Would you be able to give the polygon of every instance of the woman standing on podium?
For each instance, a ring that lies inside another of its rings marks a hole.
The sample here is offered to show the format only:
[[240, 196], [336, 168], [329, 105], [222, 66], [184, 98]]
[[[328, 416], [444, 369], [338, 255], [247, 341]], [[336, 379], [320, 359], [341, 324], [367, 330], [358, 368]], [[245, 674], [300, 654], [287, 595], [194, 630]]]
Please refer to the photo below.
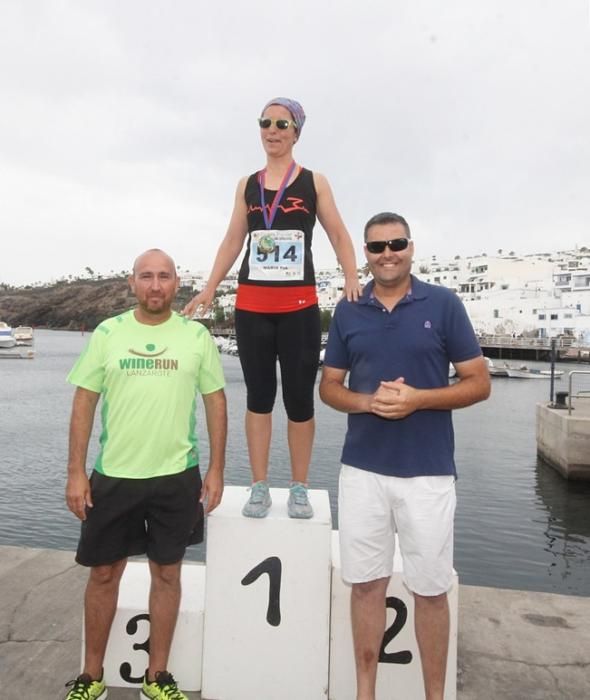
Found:
[[246, 435], [253, 480], [250, 496], [242, 511], [246, 517], [265, 517], [272, 505], [267, 479], [272, 426], [272, 411], [277, 390], [276, 359], [280, 363], [283, 399], [288, 418], [288, 439], [292, 477], [288, 503], [288, 515], [295, 518], [310, 518], [314, 514], [307, 493], [307, 480], [315, 429], [313, 395], [319, 360], [321, 330], [311, 246], [316, 216], [327, 233], [345, 277], [345, 294], [349, 300], [357, 300], [359, 292], [355, 255], [351, 240], [335, 204], [331, 189], [325, 177], [298, 165], [293, 158], [293, 147], [300, 137], [305, 120], [304, 110], [296, 100], [279, 97], [269, 101], [262, 111], [259, 122], [262, 145], [266, 154], [266, 167], [238, 182], [233, 211], [227, 232], [219, 248], [210, 277], [204, 289], [189, 302], [182, 313], [191, 316], [199, 309], [202, 316], [212, 303], [216, 289], [234, 264], [247, 238], [246, 250], [239, 273], [235, 315], [235, 326], [239, 356], [247, 389]]

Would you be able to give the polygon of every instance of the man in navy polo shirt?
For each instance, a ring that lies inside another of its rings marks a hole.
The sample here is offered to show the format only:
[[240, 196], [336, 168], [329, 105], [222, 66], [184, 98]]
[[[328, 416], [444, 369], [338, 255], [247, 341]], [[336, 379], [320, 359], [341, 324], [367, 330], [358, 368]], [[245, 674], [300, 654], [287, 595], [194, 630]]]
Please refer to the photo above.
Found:
[[[422, 663], [426, 700], [443, 700], [449, 631], [447, 594], [452, 582], [455, 485], [454, 441], [451, 411], [488, 398], [490, 391], [489, 374], [470, 322], [461, 302], [451, 290], [422, 282], [410, 274], [414, 249], [407, 222], [399, 215], [387, 212], [372, 217], [365, 226], [365, 256], [373, 277], [357, 303], [341, 300], [334, 314], [325, 355], [320, 395], [324, 403], [349, 414], [339, 485], [339, 523], [343, 580], [352, 584], [351, 611], [357, 678], [357, 700], [374, 700], [378, 658], [386, 621], [386, 588], [393, 569], [394, 532], [398, 534], [404, 565], [404, 580], [415, 598], [415, 629]], [[449, 362], [454, 364], [459, 382], [448, 385]]]

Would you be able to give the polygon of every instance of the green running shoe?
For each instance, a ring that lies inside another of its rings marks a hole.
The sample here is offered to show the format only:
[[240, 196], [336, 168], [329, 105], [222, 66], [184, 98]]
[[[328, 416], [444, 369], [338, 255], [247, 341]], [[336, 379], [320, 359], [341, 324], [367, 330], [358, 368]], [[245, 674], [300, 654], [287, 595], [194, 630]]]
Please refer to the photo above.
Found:
[[307, 487], [302, 482], [293, 482], [289, 490], [288, 507], [288, 515], [291, 518], [306, 519], [313, 517], [313, 509], [309, 501]]
[[268, 485], [265, 480], [256, 482], [252, 485], [249, 499], [242, 509], [242, 513], [245, 517], [258, 518], [264, 518], [268, 513], [272, 504], [271, 498]]
[[177, 684], [172, 675], [166, 671], [160, 671], [155, 673], [155, 681], [150, 683], [147, 680], [147, 671], [144, 677], [142, 688], [140, 692], [140, 698], [151, 700], [189, 700], [178, 688]]
[[88, 674], [83, 673], [75, 679], [68, 682], [65, 687], [70, 689], [64, 700], [106, 700], [108, 694], [106, 686], [103, 680], [92, 680]]

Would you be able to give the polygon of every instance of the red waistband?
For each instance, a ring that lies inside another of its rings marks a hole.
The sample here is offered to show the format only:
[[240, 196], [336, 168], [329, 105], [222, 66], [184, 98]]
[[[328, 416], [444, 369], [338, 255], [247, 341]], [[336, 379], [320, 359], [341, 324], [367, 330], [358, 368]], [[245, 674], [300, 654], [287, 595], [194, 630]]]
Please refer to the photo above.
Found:
[[303, 309], [314, 305], [318, 302], [316, 289], [315, 285], [281, 287], [239, 284], [237, 292], [236, 309], [261, 313], [284, 313]]

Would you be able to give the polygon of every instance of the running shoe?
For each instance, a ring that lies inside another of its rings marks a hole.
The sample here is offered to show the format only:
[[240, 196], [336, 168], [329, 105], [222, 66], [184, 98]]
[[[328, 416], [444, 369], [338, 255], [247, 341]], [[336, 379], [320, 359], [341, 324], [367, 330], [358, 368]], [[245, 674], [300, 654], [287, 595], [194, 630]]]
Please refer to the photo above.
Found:
[[150, 683], [147, 680], [147, 671], [144, 677], [142, 688], [140, 694], [140, 699], [157, 700], [188, 700], [187, 696], [178, 689], [177, 684], [172, 675], [166, 671], [160, 671], [155, 673], [155, 681]]
[[251, 488], [250, 497], [242, 509], [242, 513], [245, 517], [260, 518], [265, 517], [268, 513], [272, 504], [272, 500], [270, 494], [268, 485], [266, 481], [262, 480], [254, 483]]
[[293, 482], [289, 490], [288, 507], [288, 514], [290, 518], [308, 519], [313, 517], [313, 509], [309, 501], [307, 487], [302, 482]]
[[65, 698], [65, 700], [106, 700], [108, 694], [106, 686], [103, 680], [92, 680], [88, 674], [84, 673], [73, 680], [67, 682], [65, 688], [71, 688]]

